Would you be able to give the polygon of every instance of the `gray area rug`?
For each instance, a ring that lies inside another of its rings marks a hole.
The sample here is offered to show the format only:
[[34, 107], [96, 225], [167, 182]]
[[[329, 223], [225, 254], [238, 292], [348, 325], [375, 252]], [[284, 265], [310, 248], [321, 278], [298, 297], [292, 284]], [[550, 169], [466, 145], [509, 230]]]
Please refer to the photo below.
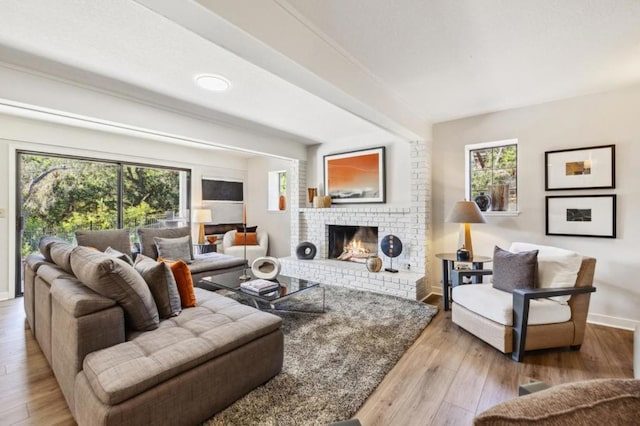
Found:
[[[435, 306], [393, 297], [325, 285], [326, 292], [326, 314], [276, 313], [283, 318], [284, 344], [284, 365], [281, 373], [264, 385], [254, 390], [208, 421], [204, 425], [320, 425], [351, 418], [437, 313]], [[321, 308], [322, 291], [312, 290], [296, 298], [290, 299], [277, 306], [303, 310], [317, 310]]]

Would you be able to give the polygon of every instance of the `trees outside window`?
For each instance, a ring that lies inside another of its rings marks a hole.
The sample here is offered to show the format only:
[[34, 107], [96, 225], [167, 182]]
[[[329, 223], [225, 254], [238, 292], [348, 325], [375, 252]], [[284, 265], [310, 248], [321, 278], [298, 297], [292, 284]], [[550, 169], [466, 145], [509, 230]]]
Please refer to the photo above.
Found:
[[467, 160], [467, 192], [469, 200], [473, 200], [482, 193], [491, 196], [491, 189], [499, 184], [508, 185], [508, 206], [507, 210], [516, 211], [518, 190], [517, 181], [517, 141], [503, 141], [499, 142], [469, 145], [466, 146]]
[[[21, 252], [23, 256], [38, 250], [38, 241], [42, 235], [54, 235], [72, 242], [76, 230], [92, 230], [126, 228], [131, 229], [155, 223], [169, 212], [178, 212], [189, 207], [181, 204], [181, 199], [189, 200], [189, 187], [180, 182], [188, 182], [190, 172], [186, 170], [59, 156], [35, 153], [19, 152], [18, 157], [19, 193], [22, 224]], [[187, 191], [186, 197], [180, 196]]]

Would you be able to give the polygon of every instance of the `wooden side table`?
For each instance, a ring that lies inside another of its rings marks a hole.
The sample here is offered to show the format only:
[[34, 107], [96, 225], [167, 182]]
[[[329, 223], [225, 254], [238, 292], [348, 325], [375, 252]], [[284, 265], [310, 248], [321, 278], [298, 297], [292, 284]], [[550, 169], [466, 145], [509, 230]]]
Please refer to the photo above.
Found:
[[[471, 264], [473, 269], [483, 269], [484, 263], [492, 262], [492, 258], [485, 256], [478, 256], [476, 255], [468, 261], [458, 261], [456, 253], [440, 253], [435, 256], [442, 260], [442, 276], [443, 310], [448, 311], [450, 307], [451, 272], [455, 267], [455, 263], [464, 263]], [[481, 282], [482, 277], [476, 275], [473, 279], [474, 284]]]

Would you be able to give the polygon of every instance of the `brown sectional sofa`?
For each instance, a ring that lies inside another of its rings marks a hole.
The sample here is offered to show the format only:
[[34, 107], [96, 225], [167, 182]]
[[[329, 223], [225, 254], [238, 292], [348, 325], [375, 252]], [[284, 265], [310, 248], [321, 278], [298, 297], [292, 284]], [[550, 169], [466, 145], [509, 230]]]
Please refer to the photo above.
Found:
[[[73, 416], [80, 425], [195, 424], [204, 421], [248, 392], [278, 374], [282, 367], [283, 353], [283, 336], [280, 318], [203, 289], [196, 288], [197, 307], [183, 309], [179, 315], [158, 321], [157, 328], [147, 331], [132, 330], [132, 311], [141, 307], [125, 305], [90, 288], [110, 277], [115, 281], [123, 276], [140, 292], [140, 284], [134, 268], [124, 262], [102, 253], [89, 253], [85, 247], [75, 247], [63, 242], [55, 241], [41, 245], [41, 254], [26, 258], [24, 302], [28, 324], [52, 368]], [[82, 282], [74, 271], [74, 267], [86, 281]]]

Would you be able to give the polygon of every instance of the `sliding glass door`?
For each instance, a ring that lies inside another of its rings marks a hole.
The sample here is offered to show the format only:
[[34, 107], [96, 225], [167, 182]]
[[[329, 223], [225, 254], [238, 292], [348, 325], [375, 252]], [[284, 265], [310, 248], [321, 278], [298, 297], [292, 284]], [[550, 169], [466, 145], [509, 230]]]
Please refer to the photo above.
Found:
[[[17, 243], [18, 247], [16, 264], [22, 271], [22, 261], [27, 255], [38, 251], [38, 241], [43, 236], [51, 234], [73, 243], [75, 231], [125, 228], [133, 230], [138, 227], [156, 224], [168, 217], [173, 218], [188, 210], [190, 199], [190, 170], [90, 159], [29, 152], [18, 152], [17, 165], [18, 176], [17, 201], [19, 216]], [[16, 295], [22, 294], [22, 274], [17, 274]]]

